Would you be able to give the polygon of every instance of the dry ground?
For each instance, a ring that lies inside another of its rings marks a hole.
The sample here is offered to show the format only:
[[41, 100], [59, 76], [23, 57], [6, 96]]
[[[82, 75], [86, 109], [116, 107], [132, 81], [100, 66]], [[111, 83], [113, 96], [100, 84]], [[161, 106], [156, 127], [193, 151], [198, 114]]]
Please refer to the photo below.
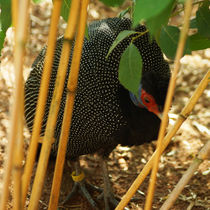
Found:
[[[153, 207], [155, 209], [159, 209], [169, 193], [181, 177], [184, 172], [189, 166], [194, 157], [210, 137], [210, 109], [210, 101], [209, 99], [210, 93], [209, 86], [199, 100], [193, 111], [171, 142], [161, 159]], [[112, 153], [108, 162], [111, 180], [113, 184], [113, 188], [115, 193], [121, 196], [125, 193], [152, 154], [155, 149], [155, 143], [130, 148], [118, 146]], [[200, 81], [210, 67], [210, 49], [196, 52], [189, 56], [185, 56], [181, 61], [182, 65], [178, 78], [173, 105], [170, 112], [170, 126], [172, 126], [184, 105], [185, 105]], [[3, 161], [5, 157], [5, 151], [8, 141], [7, 137], [8, 133], [9, 119], [9, 108], [12, 101], [11, 97], [13, 90], [14, 79], [13, 56], [13, 49], [12, 45], [13, 39], [13, 32], [9, 29], [1, 58], [0, 85], [0, 193], [2, 186], [2, 179], [4, 171], [3, 166]], [[201, 165], [189, 183], [184, 189], [172, 209], [176, 210], [183, 209], [189, 209], [198, 210], [210, 209], [210, 163], [206, 160]], [[29, 41], [27, 42], [24, 72], [25, 79], [29, 73], [32, 62], [46, 42], [49, 26], [49, 19], [51, 6], [49, 2], [31, 6], [30, 23], [31, 28]], [[94, 156], [88, 155], [81, 158], [81, 162], [86, 174], [87, 181], [99, 186], [103, 186], [100, 161]], [[102, 4], [95, 1], [91, 3], [89, 13], [89, 21], [107, 17], [113, 17], [117, 14], [119, 10], [107, 8]], [[40, 201], [40, 209], [47, 209], [53, 173], [54, 161], [50, 161], [42, 197]], [[71, 189], [72, 183], [70, 176], [72, 169], [66, 165], [64, 170], [60, 201], [62, 201]], [[129, 204], [130, 209], [141, 209], [144, 203], [148, 185], [148, 176], [136, 194], [139, 199], [137, 202], [133, 202]], [[60, 205], [60, 209], [91, 209], [85, 200], [81, 197], [77, 195], [64, 206]], [[25, 147], [27, 150], [30, 135], [25, 127], [24, 132], [25, 142]], [[65, 26], [65, 22], [61, 21], [59, 33], [62, 34]], [[8, 202], [8, 209], [12, 208], [12, 202]], [[98, 195], [93, 193], [94, 198]]]

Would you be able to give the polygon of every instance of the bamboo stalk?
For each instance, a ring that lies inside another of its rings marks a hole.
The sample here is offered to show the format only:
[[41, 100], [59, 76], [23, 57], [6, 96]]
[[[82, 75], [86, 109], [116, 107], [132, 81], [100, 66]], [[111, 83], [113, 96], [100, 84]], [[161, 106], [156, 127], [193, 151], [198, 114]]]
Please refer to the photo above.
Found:
[[191, 164], [187, 171], [184, 174], [177, 184], [173, 191], [170, 194], [168, 198], [164, 203], [160, 209], [161, 210], [168, 210], [173, 204], [186, 185], [190, 180], [201, 163], [206, 159], [210, 158], [210, 140], [208, 140], [206, 144], [204, 146], [200, 151], [198, 155]]
[[[23, 121], [24, 111], [24, 97], [23, 78], [22, 81], [22, 85], [21, 96], [19, 100], [21, 111], [20, 109], [18, 114], [19, 116], [18, 120], [19, 132], [17, 133], [16, 148], [15, 146], [13, 165], [13, 170], [14, 190], [14, 209], [20, 210], [23, 209], [22, 206], [21, 200], [22, 184], [23, 164], [23, 147], [24, 143], [23, 132], [23, 127], [24, 119]], [[12, 7], [14, 12], [13, 17], [14, 24], [16, 24], [18, 20], [18, 25], [22, 24], [23, 20], [27, 21], [26, 22], [25, 26], [28, 26], [29, 22], [29, 7], [30, 1], [25, 1], [27, 2], [23, 5], [25, 6], [20, 7], [19, 13], [24, 13], [24, 16], [22, 16], [22, 20], [19, 21], [19, 20], [16, 19], [18, 14], [18, 6], [21, 2], [17, 1], [15, 1], [15, 3]], [[15, 52], [16, 56], [14, 56], [14, 63], [18, 65], [19, 62], [21, 62], [22, 69], [23, 67], [24, 57], [20, 55], [20, 52]], [[24, 44], [20, 43], [19, 43], [23, 48], [24, 52], [22, 53], [25, 54], [25, 49], [24, 49], [28, 34], [28, 27], [23, 28], [25, 29], [21, 29], [19, 30], [23, 30], [24, 36], [23, 41], [24, 39]], [[15, 45], [17, 45], [18, 37], [18, 32], [17, 34], [15, 30]], [[20, 26], [17, 25], [16, 26], [16, 28]], [[24, 1], [22, 1], [22, 2], [22, 5]]]
[[[191, 97], [188, 102], [182, 110], [179, 116], [174, 125], [169, 131], [165, 137], [161, 148], [161, 153], [163, 152], [170, 142], [171, 139], [176, 133], [181, 126], [184, 121], [185, 121], [197, 102], [200, 97], [210, 81], [210, 70], [209, 70], [201, 81]], [[155, 158], [157, 154], [157, 149], [153, 154], [152, 156], [144, 167], [141, 172], [132, 184], [118, 205], [115, 210], [121, 210], [126, 206], [140, 186], [146, 177], [149, 173], [153, 165], [154, 161]]]
[[24, 170], [24, 173], [22, 177], [22, 205], [23, 207], [26, 199], [27, 193], [27, 192], [31, 177], [32, 171], [34, 165], [36, 153], [37, 151], [38, 141], [40, 137], [41, 123], [43, 118], [45, 107], [46, 100], [48, 92], [49, 83], [50, 79], [51, 71], [53, 60], [55, 46], [57, 31], [57, 26], [59, 22], [62, 0], [54, 0], [54, 7], [52, 12], [50, 29], [49, 31], [49, 35], [47, 48], [45, 60], [40, 88], [41, 91], [40, 91], [37, 105], [32, 134], [27, 156], [26, 163]]
[[22, 82], [21, 95], [19, 99], [20, 107], [19, 113], [18, 114], [18, 118], [16, 122], [18, 122], [18, 130], [16, 138], [14, 153], [13, 164], [13, 177], [14, 185], [13, 204], [13, 209], [18, 210], [24, 209], [22, 207], [21, 198], [22, 184], [21, 179], [23, 171], [23, 143], [24, 145], [23, 138], [23, 115], [24, 111], [23, 94], [23, 80]]
[[[1, 200], [0, 205], [0, 209], [4, 210], [6, 207], [8, 199], [10, 179], [12, 169], [14, 172], [14, 209], [21, 209], [20, 200], [21, 182], [20, 184], [21, 171], [22, 157], [23, 159], [22, 152], [23, 138], [22, 134], [23, 128], [23, 71], [23, 59], [25, 50], [25, 46], [27, 35], [27, 25], [28, 21], [27, 15], [29, 3], [29, 0], [27, 1], [22, 1], [17, 3], [17, 1], [13, 1], [12, 11], [14, 9], [14, 5], [20, 4], [22, 9], [18, 14], [18, 19], [15, 20], [17, 14], [17, 10], [12, 18], [13, 18], [14, 27], [18, 27], [15, 30], [15, 47], [14, 54], [15, 76], [14, 99], [12, 107], [11, 116], [11, 125], [8, 139], [7, 158], [5, 161], [5, 171], [3, 183], [3, 188]], [[13, 146], [16, 145], [16, 147]]]
[[76, 91], [78, 79], [80, 62], [83, 43], [87, 16], [87, 7], [89, 3], [89, 0], [82, 0], [81, 4], [80, 15], [80, 19], [79, 26], [75, 43], [74, 51], [71, 66], [70, 73], [67, 86], [68, 89], [66, 103], [64, 113], [64, 115], [59, 143], [58, 151], [54, 173], [53, 181], [50, 199], [48, 210], [56, 210], [57, 208], [61, 183], [66, 152], [67, 147], [67, 143], [69, 139], [70, 129], [73, 110], [75, 95], [76, 95]]
[[157, 154], [154, 163], [151, 175], [148, 189], [148, 193], [146, 199], [145, 206], [144, 210], [150, 210], [152, 207], [152, 203], [154, 195], [156, 179], [157, 179], [157, 175], [159, 162], [161, 154], [161, 149], [164, 136], [167, 125], [168, 116], [167, 116], [171, 106], [172, 98], [173, 100], [174, 91], [176, 83], [176, 79], [178, 72], [180, 68], [180, 60], [183, 55], [183, 53], [188, 32], [189, 28], [189, 22], [192, 9], [192, 0], [187, 0], [185, 4], [185, 8], [184, 21], [183, 27], [181, 30], [179, 42], [176, 54], [175, 61], [174, 70], [171, 78], [170, 81], [168, 90], [166, 100], [164, 107], [163, 118], [160, 128], [157, 143]]
[[[20, 109], [17, 118], [18, 126], [18, 130], [16, 138], [16, 145], [18, 145], [14, 148], [13, 169], [13, 178], [14, 183], [13, 204], [13, 209], [19, 210], [23, 209], [21, 207], [21, 179], [23, 167], [22, 165], [23, 155], [23, 79], [21, 78], [21, 88]], [[17, 26], [18, 16], [18, 6], [16, 6], [20, 3], [16, 0], [12, 0], [12, 21], [14, 28], [15, 39], [14, 54], [14, 60], [15, 72], [20, 72], [16, 69], [21, 66], [22, 69], [23, 63], [24, 61], [22, 56], [20, 57], [19, 58], [20, 53], [18, 49], [18, 41], [17, 30], [15, 30], [19, 27]], [[24, 13], [27, 13], [27, 8], [23, 8]], [[24, 37], [26, 43], [26, 37], [27, 33], [25, 31], [25, 39]], [[23, 51], [25, 46], [26, 45], [22, 45]], [[29, 18], [25, 18], [26, 20]], [[28, 21], [26, 24], [28, 25]], [[27, 5], [24, 6], [28, 7]], [[22, 76], [22, 71], [21, 74]]]
[[14, 29], [14, 31], [17, 27], [18, 14], [18, 10], [19, 0], [12, 0], [12, 12], [11, 10], [12, 14], [12, 22]]
[[47, 167], [51, 148], [52, 141], [54, 136], [54, 131], [56, 124], [57, 119], [57, 115], [59, 110], [61, 98], [63, 91], [65, 78], [67, 70], [70, 53], [73, 38], [75, 33], [78, 13], [79, 9], [80, 1], [76, 0], [73, 0], [71, 4], [70, 14], [66, 31], [64, 35], [64, 41], [62, 50], [61, 54], [61, 58], [58, 69], [53, 96], [46, 127], [45, 134], [41, 151], [38, 164], [36, 173], [29, 205], [28, 209], [32, 209], [36, 210], [38, 207], [38, 203], [41, 196], [42, 188], [44, 183], [44, 179], [46, 172]]

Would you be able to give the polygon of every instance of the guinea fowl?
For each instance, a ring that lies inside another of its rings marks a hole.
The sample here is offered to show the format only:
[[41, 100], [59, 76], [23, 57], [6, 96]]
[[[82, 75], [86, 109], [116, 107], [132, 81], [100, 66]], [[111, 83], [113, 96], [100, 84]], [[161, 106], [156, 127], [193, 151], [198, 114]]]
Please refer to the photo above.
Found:
[[[170, 77], [170, 72], [168, 64], [164, 59], [161, 50], [155, 41], [150, 39], [148, 32], [132, 41], [138, 49], [142, 57], [143, 62], [142, 77], [141, 84], [139, 84], [139, 96], [137, 97], [126, 89], [119, 83], [118, 76], [118, 70], [121, 56], [131, 41], [131, 36], [121, 41], [111, 53], [107, 59], [106, 56], [113, 42], [121, 31], [126, 30], [131, 30], [131, 21], [126, 18], [109, 18], [91, 23], [88, 28], [89, 39], [85, 38], [83, 48], [79, 76], [77, 92], [75, 100], [70, 134], [67, 148], [66, 159], [75, 161], [76, 169], [77, 174], [81, 172], [78, 160], [79, 156], [86, 154], [97, 152], [103, 159], [102, 164], [104, 172], [104, 197], [106, 210], [109, 208], [109, 202], [116, 204], [111, 190], [107, 172], [106, 159], [115, 147], [119, 144], [126, 146], [140, 145], [156, 139], [157, 137], [160, 124], [160, 120], [157, 115], [162, 112], [164, 104]], [[38, 96], [44, 61], [46, 50], [46, 46], [40, 53], [32, 65], [32, 69], [25, 85], [25, 115], [28, 128], [32, 131], [34, 117]], [[44, 135], [51, 101], [63, 42], [63, 36], [57, 40], [47, 101], [42, 126], [41, 135]], [[71, 53], [66, 77], [65, 84], [54, 134], [55, 140], [52, 146], [51, 154], [55, 156], [57, 154], [58, 144], [62, 122], [67, 91], [67, 80], [69, 73], [72, 55]], [[96, 209], [96, 203], [91, 197], [86, 189], [83, 181], [76, 183], [72, 194], [79, 185], [85, 197], [88, 198], [92, 206]], [[147, 30], [144, 25], [138, 25], [134, 31], [143, 32]]]

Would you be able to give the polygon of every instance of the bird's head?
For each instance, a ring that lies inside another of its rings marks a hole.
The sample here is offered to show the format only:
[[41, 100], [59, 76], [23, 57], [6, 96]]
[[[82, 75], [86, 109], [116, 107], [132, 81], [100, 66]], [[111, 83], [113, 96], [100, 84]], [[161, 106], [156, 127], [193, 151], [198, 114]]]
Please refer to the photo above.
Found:
[[142, 77], [141, 83], [139, 86], [138, 93], [138, 97], [131, 93], [130, 92], [130, 96], [135, 105], [141, 108], [145, 108], [149, 111], [153, 113], [160, 118], [161, 118], [166, 97], [169, 80], [170, 75], [164, 75], [159, 72], [151, 71], [147, 72], [145, 72]]

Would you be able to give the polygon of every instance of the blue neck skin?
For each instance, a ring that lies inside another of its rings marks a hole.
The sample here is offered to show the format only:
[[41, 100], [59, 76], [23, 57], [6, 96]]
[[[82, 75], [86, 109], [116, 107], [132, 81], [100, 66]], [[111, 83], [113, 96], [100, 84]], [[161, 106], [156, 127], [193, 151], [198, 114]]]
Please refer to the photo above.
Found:
[[141, 99], [141, 96], [142, 86], [140, 83], [138, 91], [138, 98], [131, 92], [129, 92], [130, 97], [132, 101], [136, 106], [144, 108], [147, 108], [143, 103]]

